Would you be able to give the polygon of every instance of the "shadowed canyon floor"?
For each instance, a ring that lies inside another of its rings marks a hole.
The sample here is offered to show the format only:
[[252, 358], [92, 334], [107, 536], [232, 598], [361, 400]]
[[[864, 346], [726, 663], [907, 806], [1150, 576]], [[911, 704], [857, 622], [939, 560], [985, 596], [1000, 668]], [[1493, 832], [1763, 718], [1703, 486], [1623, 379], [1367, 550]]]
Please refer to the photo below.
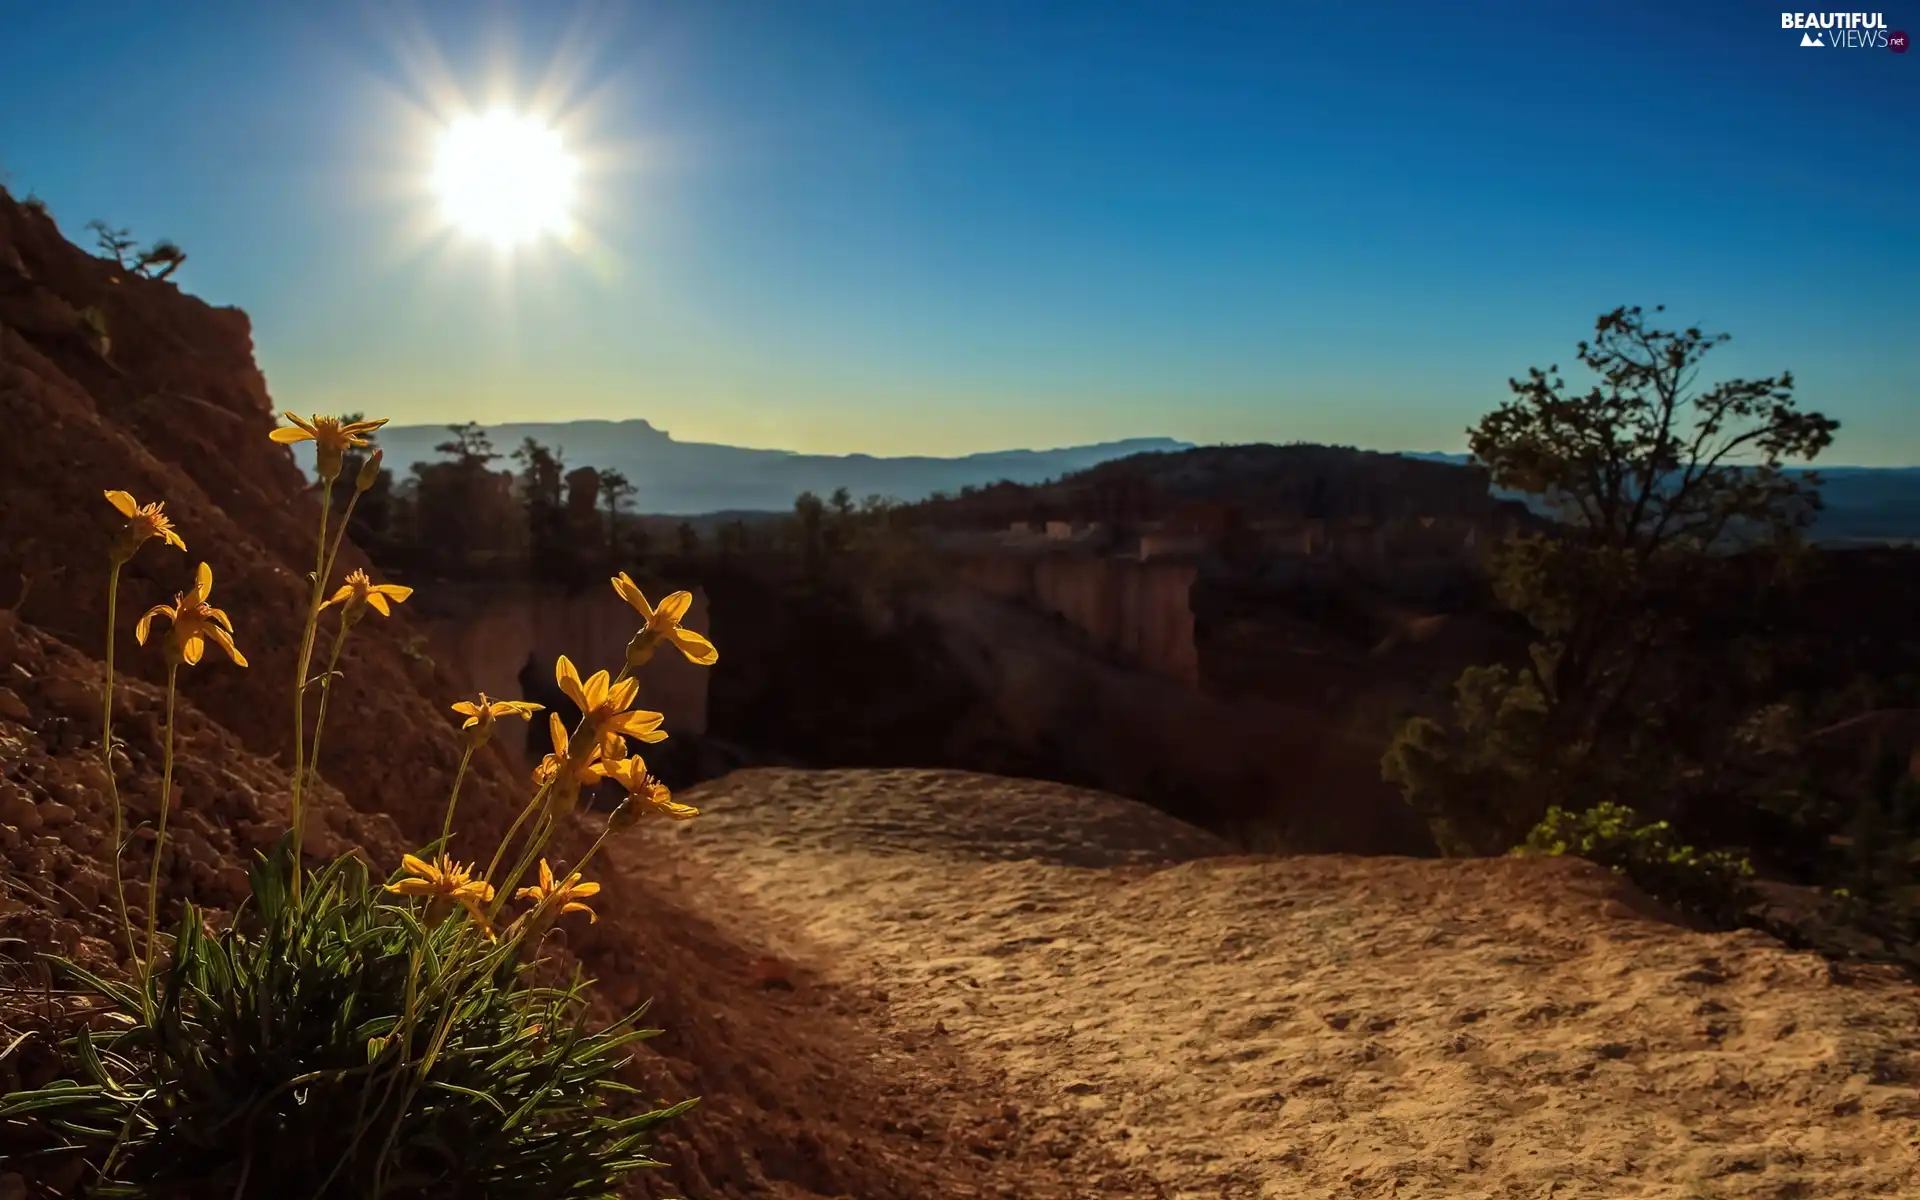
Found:
[[1135, 803], [1058, 786], [948, 772], [747, 770], [693, 790], [700, 820], [647, 826], [618, 856], [742, 945], [768, 949], [767, 982], [870, 996], [868, 1066], [875, 1080], [920, 1080], [944, 1072], [946, 1090], [977, 1103], [923, 1112], [904, 1088], [887, 1128], [969, 1119], [982, 1098], [998, 1095], [1002, 1115], [975, 1133], [979, 1194], [1200, 1197], [1784, 1197], [1914, 1195], [1920, 1182], [1920, 991], [1888, 977], [1846, 972], [1754, 933], [1702, 934], [1670, 924], [1607, 873], [1575, 860], [1446, 862], [1335, 857], [1236, 858], [1214, 839]]

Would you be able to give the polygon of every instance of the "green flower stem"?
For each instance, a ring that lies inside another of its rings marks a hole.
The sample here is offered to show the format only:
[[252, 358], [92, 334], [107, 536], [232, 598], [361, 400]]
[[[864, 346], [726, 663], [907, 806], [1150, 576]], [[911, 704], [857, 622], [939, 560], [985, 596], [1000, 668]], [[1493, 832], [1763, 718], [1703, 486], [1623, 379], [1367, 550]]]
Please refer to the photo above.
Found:
[[325, 477], [320, 499], [320, 521], [315, 573], [294, 678], [294, 694], [293, 698], [295, 739], [290, 804], [290, 816], [292, 845], [290, 897], [295, 906], [299, 904], [302, 889], [303, 863], [301, 849], [304, 825], [305, 726], [304, 717], [304, 699], [327, 570], [327, 534], [334, 477]]
[[529, 817], [539, 810], [555, 782], [550, 780], [539, 788], [528, 804], [524, 807], [500, 842], [487, 869], [481, 877], [484, 882], [491, 880], [514, 836]]
[[175, 716], [179, 660], [170, 659], [167, 681], [163, 768], [163, 782], [155, 843], [152, 854], [147, 901], [145, 976], [150, 985], [157, 959], [156, 932], [159, 903], [159, 884], [168, 818], [172, 802], [171, 784], [174, 760]]
[[310, 783], [316, 787], [319, 782], [318, 766], [323, 732], [332, 684], [347, 633], [351, 625], [343, 611], [340, 625], [334, 638], [326, 671], [321, 680], [321, 699], [318, 707], [313, 735], [313, 744], [306, 772]]
[[532, 865], [551, 837], [558, 820], [549, 812], [544, 813], [529, 837], [524, 850], [511, 872], [496, 891], [488, 916], [491, 921], [510, 897], [519, 880]]
[[450, 839], [452, 822], [460, 791], [472, 757], [478, 746], [469, 742], [464, 751], [453, 783], [450, 797], [443, 821], [443, 829], [440, 840], [441, 853], [446, 853]]
[[291, 897], [296, 905], [301, 897], [303, 870], [304, 805], [306, 797], [303, 786], [307, 757], [305, 752], [304, 699], [325, 588], [360, 493], [356, 490], [351, 497], [330, 546], [328, 540], [329, 521], [335, 476], [324, 477], [320, 503], [320, 521], [315, 575], [295, 678], [295, 740], [294, 773], [290, 811], [292, 827], [292, 866]]
[[105, 683], [103, 689], [102, 764], [106, 774], [112, 811], [112, 874], [117, 912], [127, 943], [129, 964], [139, 962], [138, 953], [125, 896], [121, 858], [124, 840], [124, 813], [114, 770], [112, 724], [115, 675], [114, 660], [118, 585], [124, 560], [116, 553], [112, 558], [109, 581], [106, 643], [105, 650]]

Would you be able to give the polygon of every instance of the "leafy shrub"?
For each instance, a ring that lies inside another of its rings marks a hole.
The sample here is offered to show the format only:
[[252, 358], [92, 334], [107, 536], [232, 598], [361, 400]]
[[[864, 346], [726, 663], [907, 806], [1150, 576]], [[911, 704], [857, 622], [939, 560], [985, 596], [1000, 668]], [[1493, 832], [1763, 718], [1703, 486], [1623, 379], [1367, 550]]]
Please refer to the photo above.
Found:
[[[94, 1018], [65, 1044], [69, 1077], [42, 1088], [0, 1096], [0, 1149], [10, 1164], [38, 1158], [72, 1170], [90, 1196], [248, 1198], [289, 1194], [323, 1200], [404, 1200], [451, 1195], [559, 1198], [609, 1197], [630, 1170], [657, 1165], [645, 1152], [650, 1132], [694, 1103], [647, 1109], [619, 1079], [633, 1044], [659, 1031], [639, 1028], [640, 1012], [593, 1030], [585, 982], [554, 986], [539, 951], [552, 925], [574, 913], [598, 919], [587, 902], [601, 890], [581, 873], [609, 838], [650, 812], [688, 819], [696, 810], [675, 802], [628, 743], [662, 741], [662, 714], [638, 710], [635, 671], [665, 644], [702, 666], [718, 660], [711, 643], [679, 625], [692, 596], [677, 592], [654, 607], [624, 573], [611, 582], [641, 620], [617, 677], [603, 669], [585, 680], [563, 655], [555, 678], [583, 715], [571, 732], [549, 714], [553, 751], [535, 771], [533, 793], [482, 872], [445, 855], [467, 766], [503, 717], [531, 718], [540, 705], [485, 697], [454, 704], [464, 748], [438, 838], [378, 885], [354, 856], [308, 872], [300, 848], [330, 694], [347, 636], [369, 613], [385, 616], [412, 591], [353, 571], [330, 596], [326, 587], [355, 504], [380, 471], [377, 449], [359, 467], [343, 520], [330, 529], [332, 491], [347, 451], [385, 423], [317, 417], [274, 431], [274, 441], [315, 440], [323, 489], [312, 592], [293, 678], [295, 745], [288, 833], [251, 870], [251, 903], [217, 934], [189, 902], [168, 948], [156, 931], [169, 806], [156, 821], [142, 940], [133, 927], [117, 852], [111, 863], [115, 902], [134, 977], [111, 980], [56, 956], [52, 961], [91, 1003]], [[229, 615], [211, 605], [212, 569], [201, 562], [189, 589], [144, 613], [134, 631], [140, 645], [164, 618], [167, 678], [161, 795], [171, 797], [177, 675], [215, 647], [235, 667], [248, 667]], [[109, 550], [107, 660], [101, 754], [111, 754], [114, 626], [121, 569], [148, 540], [186, 550], [163, 506], [110, 490], [105, 497], [127, 521]], [[544, 855], [584, 787], [614, 780], [628, 793], [589, 851], [557, 873]], [[337, 608], [325, 669], [312, 672], [324, 615]], [[115, 848], [124, 844], [124, 813], [107, 763]], [[320, 693], [309, 731], [307, 697]], [[516, 887], [538, 863], [537, 882]]]
[[1701, 851], [1680, 841], [1667, 821], [1645, 822], [1632, 807], [1606, 802], [1578, 814], [1553, 805], [1515, 854], [1572, 855], [1592, 861], [1627, 877], [1652, 897], [1722, 925], [1738, 924], [1755, 902], [1747, 881], [1755, 872], [1745, 857], [1725, 850]]

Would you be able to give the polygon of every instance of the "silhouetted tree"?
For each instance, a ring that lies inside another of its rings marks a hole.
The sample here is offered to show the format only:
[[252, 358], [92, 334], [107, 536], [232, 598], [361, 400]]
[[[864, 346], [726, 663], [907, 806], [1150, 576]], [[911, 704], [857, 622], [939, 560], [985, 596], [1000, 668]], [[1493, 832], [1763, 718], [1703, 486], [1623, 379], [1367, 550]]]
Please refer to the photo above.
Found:
[[530, 565], [536, 574], [548, 578], [564, 577], [571, 568], [573, 557], [564, 497], [565, 464], [559, 454], [529, 436], [512, 456], [523, 467], [517, 481], [528, 532]]
[[131, 267], [131, 260], [137, 241], [128, 229], [111, 227], [102, 220], [95, 219], [88, 222], [86, 228], [95, 234], [96, 244], [102, 256], [110, 259], [123, 268]]
[[102, 220], [96, 219], [88, 223], [87, 228], [95, 234], [96, 244], [102, 257], [110, 258], [119, 266], [145, 278], [164, 279], [187, 261], [185, 252], [169, 238], [156, 241], [144, 250], [136, 250], [137, 241], [128, 229], [111, 227]]
[[607, 530], [606, 537], [609, 553], [616, 559], [620, 556], [621, 548], [619, 528], [623, 503], [636, 494], [637, 489], [623, 473], [616, 469], [607, 469], [600, 472], [600, 494], [607, 511]]
[[418, 552], [426, 561], [444, 566], [468, 566], [477, 554], [500, 549], [498, 522], [508, 514], [499, 511], [499, 489], [490, 464], [499, 457], [483, 427], [474, 422], [447, 427], [453, 438], [436, 445], [435, 450], [452, 461], [412, 464], [413, 539]]
[[466, 469], [485, 468], [501, 456], [494, 450], [490, 437], [482, 426], [475, 422], [467, 422], [460, 425], [451, 425], [446, 428], [454, 435], [452, 440], [435, 445], [435, 453], [453, 457], [456, 465]]
[[724, 559], [744, 554], [750, 549], [750, 538], [748, 529], [744, 521], [735, 518], [721, 526], [717, 532], [717, 550]]
[[804, 569], [809, 576], [818, 572], [824, 552], [824, 527], [825, 505], [817, 495], [810, 491], [803, 491], [796, 498], [794, 505], [797, 534], [802, 555]]
[[689, 522], [682, 521], [677, 528], [678, 550], [682, 558], [696, 558], [701, 551], [701, 542], [697, 529]]
[[1727, 336], [1653, 328], [1640, 308], [1620, 308], [1599, 318], [1593, 343], [1580, 342], [1577, 357], [1599, 380], [1583, 394], [1569, 394], [1556, 366], [1509, 383], [1515, 396], [1469, 431], [1473, 456], [1488, 468], [1493, 486], [1533, 495], [1563, 518], [1559, 529], [1514, 535], [1499, 546], [1490, 564], [1498, 597], [1531, 624], [1537, 636], [1526, 665], [1469, 668], [1460, 678], [1452, 721], [1412, 720], [1400, 731], [1382, 766], [1429, 821], [1443, 850], [1454, 853], [1499, 853], [1520, 842], [1552, 803], [1576, 812], [1610, 801], [1643, 807], [1672, 788], [1686, 768], [1673, 745], [1671, 691], [1662, 686], [1662, 655], [1684, 631], [1683, 608], [1663, 600], [1715, 570], [1732, 545], [1790, 547], [1818, 507], [1817, 479], [1786, 473], [1784, 463], [1814, 458], [1830, 444], [1837, 421], [1796, 408], [1791, 374], [1694, 388], [1699, 362]]
[[187, 256], [179, 246], [170, 240], [163, 239], [156, 242], [138, 254], [132, 268], [136, 274], [155, 280], [164, 279], [185, 263]]

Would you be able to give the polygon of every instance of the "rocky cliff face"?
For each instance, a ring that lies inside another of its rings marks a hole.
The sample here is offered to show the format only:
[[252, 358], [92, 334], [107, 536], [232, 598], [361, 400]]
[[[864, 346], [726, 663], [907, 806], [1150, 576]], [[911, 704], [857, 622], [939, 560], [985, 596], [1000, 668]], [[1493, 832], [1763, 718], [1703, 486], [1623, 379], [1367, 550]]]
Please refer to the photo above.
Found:
[[1199, 665], [1194, 635], [1194, 620], [1187, 596], [1197, 574], [1191, 561], [1140, 562], [1112, 557], [1070, 553], [1048, 554], [1005, 553], [958, 556], [951, 562], [958, 578], [999, 598], [1022, 603], [1065, 619], [1098, 651], [1111, 654], [1150, 673], [1193, 686], [1199, 682]]
[[[141, 501], [163, 500], [188, 542], [188, 555], [151, 544], [123, 572], [117, 663], [126, 674], [159, 683], [165, 670], [160, 656], [135, 646], [131, 616], [187, 587], [193, 564], [206, 560], [214, 570], [216, 602], [233, 614], [250, 669], [210, 663], [181, 672], [181, 694], [259, 757], [287, 761], [292, 739], [289, 705], [318, 508], [286, 450], [266, 438], [276, 421], [263, 377], [253, 362], [249, 321], [239, 310], [212, 307], [166, 283], [139, 278], [68, 244], [47, 215], [0, 199], [0, 430], [0, 580], [37, 576], [17, 615], [69, 645], [96, 650], [104, 631], [106, 548], [121, 521], [100, 496], [104, 488], [124, 488]], [[413, 631], [403, 612], [392, 621], [364, 621], [345, 651], [346, 678], [335, 694], [322, 774], [362, 811], [389, 813], [409, 832], [425, 832], [434, 803], [457, 762], [457, 747], [443, 734], [453, 683], [407, 652]], [[479, 763], [476, 815], [506, 808], [511, 784], [501, 763]], [[367, 564], [352, 547], [342, 550], [341, 571]]]

